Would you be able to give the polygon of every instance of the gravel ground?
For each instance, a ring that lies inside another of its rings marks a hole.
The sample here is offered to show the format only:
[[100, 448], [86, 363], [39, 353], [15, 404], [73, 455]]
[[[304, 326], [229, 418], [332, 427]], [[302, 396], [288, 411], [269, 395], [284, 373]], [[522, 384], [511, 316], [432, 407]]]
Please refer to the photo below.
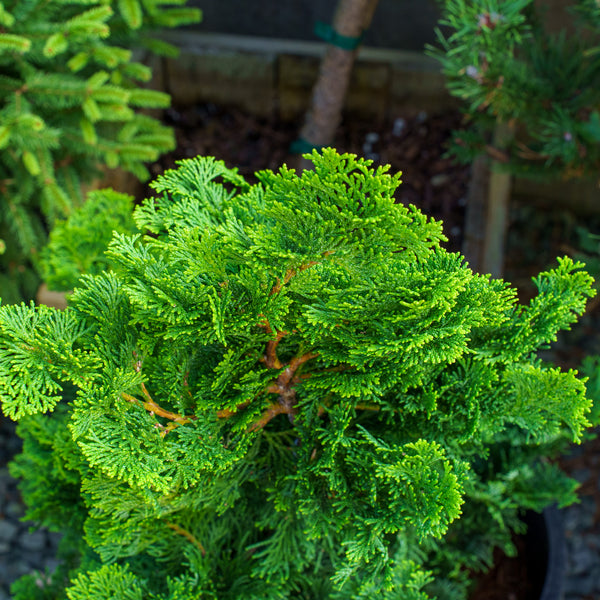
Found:
[[567, 546], [567, 578], [565, 584], [565, 600], [600, 600], [600, 436], [596, 439], [574, 448], [569, 456], [562, 461], [563, 466], [581, 485], [579, 490], [580, 502], [563, 509]]

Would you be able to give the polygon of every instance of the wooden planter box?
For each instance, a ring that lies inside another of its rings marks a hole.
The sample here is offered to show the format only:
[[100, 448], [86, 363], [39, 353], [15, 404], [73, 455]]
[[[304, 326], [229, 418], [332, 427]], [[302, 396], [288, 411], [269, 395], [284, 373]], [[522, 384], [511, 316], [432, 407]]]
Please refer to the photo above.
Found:
[[[318, 71], [320, 59], [325, 50], [325, 43], [186, 31], [165, 33], [164, 38], [182, 49], [179, 58], [153, 58], [148, 61], [154, 72], [153, 86], [171, 94], [174, 106], [186, 106], [207, 102], [222, 106], [233, 106], [258, 116], [274, 115], [286, 121], [302, 121]], [[460, 102], [448, 94], [445, 80], [437, 61], [421, 52], [362, 47], [356, 62], [345, 107], [347, 114], [377, 122], [402, 116], [410, 116], [422, 111], [433, 113], [460, 107]], [[582, 214], [598, 214], [600, 210], [600, 189], [595, 182], [559, 182], [543, 183], [517, 178], [513, 185], [512, 199], [521, 202], [533, 202], [539, 205], [568, 208]]]
[[[163, 37], [181, 48], [180, 57], [173, 59], [155, 59], [151, 61], [156, 86], [169, 92], [175, 105], [188, 105], [204, 102], [234, 106], [260, 116], [276, 115], [286, 121], [302, 118], [308, 104], [312, 88], [317, 76], [320, 60], [325, 51], [325, 43], [179, 31]], [[444, 78], [440, 72], [437, 61], [418, 52], [362, 47], [354, 69], [346, 106], [347, 112], [362, 118], [382, 119], [401, 112], [422, 110], [436, 112], [458, 104], [446, 91]]]

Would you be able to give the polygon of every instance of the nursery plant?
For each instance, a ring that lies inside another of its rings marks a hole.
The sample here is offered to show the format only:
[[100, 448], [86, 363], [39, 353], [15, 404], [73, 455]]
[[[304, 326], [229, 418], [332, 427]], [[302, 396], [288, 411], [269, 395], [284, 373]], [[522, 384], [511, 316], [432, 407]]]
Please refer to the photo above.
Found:
[[600, 166], [600, 4], [595, 0], [575, 0], [568, 3], [573, 18], [565, 20], [565, 29], [557, 33], [550, 31], [545, 19], [545, 5], [531, 0], [440, 0], [444, 31], [438, 30], [439, 47], [428, 47], [429, 53], [438, 58], [448, 81], [448, 91], [463, 101], [467, 127], [455, 133], [451, 153], [463, 162], [474, 163], [473, 184], [469, 200], [470, 205], [483, 204], [482, 208], [474, 207], [473, 214], [482, 213], [479, 221], [467, 222], [466, 239], [480, 240], [483, 246], [480, 250], [474, 243], [468, 254], [475, 268], [498, 274], [502, 272], [503, 250], [512, 175], [549, 180], [563, 178], [586, 177], [597, 178]]
[[155, 194], [134, 210], [137, 234], [115, 233], [107, 251], [107, 269], [81, 278], [64, 311], [26, 304], [0, 306], [0, 396], [4, 413], [17, 421], [24, 448], [11, 465], [28, 507], [26, 517], [65, 534], [60, 549], [62, 564], [52, 576], [25, 576], [11, 590], [19, 600], [200, 599], [389, 599], [466, 598], [475, 573], [490, 567], [495, 546], [514, 553], [513, 531], [522, 531], [522, 511], [575, 501], [575, 483], [547, 459], [584, 434], [590, 408], [582, 378], [544, 362], [535, 354], [578, 319], [592, 293], [592, 277], [567, 256], [535, 279], [539, 294], [525, 307], [509, 284], [473, 272], [459, 254], [446, 251], [441, 223], [426, 217], [417, 208], [393, 203], [400, 176], [352, 155], [328, 149], [307, 155], [314, 167], [299, 175], [284, 166], [278, 172], [260, 171], [253, 186], [218, 160], [206, 156], [184, 160], [151, 183]]
[[199, 18], [199, 10], [184, 7], [186, 0], [9, 0], [0, 3], [0, 236], [4, 252], [0, 266], [0, 287], [4, 301], [15, 301], [33, 296], [39, 280], [35, 269], [38, 253], [56, 219], [65, 217], [83, 200], [81, 186], [101, 174], [102, 169], [123, 169], [142, 179], [149, 177], [144, 165], [175, 145], [172, 132], [142, 109], [165, 108], [169, 103], [169, 95], [143, 87], [151, 78], [151, 70], [139, 61], [145, 50], [174, 53], [174, 48], [153, 38], [157, 29], [193, 22]]

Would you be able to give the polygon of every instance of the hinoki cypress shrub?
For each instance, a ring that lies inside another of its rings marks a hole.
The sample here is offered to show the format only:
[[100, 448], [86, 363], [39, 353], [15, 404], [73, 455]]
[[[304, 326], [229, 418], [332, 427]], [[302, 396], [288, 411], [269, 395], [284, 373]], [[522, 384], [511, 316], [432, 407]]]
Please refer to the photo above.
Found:
[[315, 170], [262, 172], [253, 186], [212, 157], [185, 160], [152, 183], [156, 194], [134, 211], [139, 235], [115, 234], [108, 251], [111, 269], [81, 279], [65, 312], [42, 306], [11, 305], [0, 308], [0, 389], [4, 414], [18, 420], [24, 448], [11, 467], [20, 478], [29, 518], [66, 534], [60, 551], [65, 562], [52, 579], [26, 577], [14, 586], [15, 597], [80, 600], [137, 599], [367, 599], [466, 598], [471, 573], [490, 565], [494, 545], [512, 551], [511, 532], [520, 529], [521, 510], [573, 502], [575, 484], [546, 458], [583, 434], [590, 406], [577, 373], [547, 365], [535, 355], [576, 319], [592, 294], [591, 277], [567, 257], [535, 280], [540, 292], [528, 306], [521, 306], [509, 284], [473, 273], [460, 256], [442, 249], [442, 227], [415, 208], [394, 204], [393, 193], [401, 180], [366, 161], [328, 149], [311, 155]]
[[143, 110], [168, 107], [170, 99], [167, 94], [142, 87], [151, 77], [151, 70], [138, 60], [142, 50], [177, 53], [176, 48], [155, 39], [157, 30], [199, 20], [199, 10], [184, 7], [186, 0], [8, 0], [0, 3], [0, 243], [5, 253], [0, 259], [0, 285], [4, 302], [32, 298], [40, 281], [36, 271], [38, 255], [54, 222], [67, 216], [83, 200], [81, 185], [100, 175], [103, 169], [121, 168], [141, 179], [150, 177], [145, 164], [175, 146], [173, 132]]
[[105, 252], [114, 232], [125, 233], [132, 233], [137, 231], [132, 215], [134, 203], [134, 197], [108, 189], [102, 189], [89, 192], [84, 203], [71, 212], [67, 220], [57, 221], [49, 236], [48, 243], [42, 250], [40, 258], [40, 270], [48, 287], [53, 290], [64, 291], [71, 291], [82, 274], [94, 275], [109, 267], [109, 260], [105, 256]]

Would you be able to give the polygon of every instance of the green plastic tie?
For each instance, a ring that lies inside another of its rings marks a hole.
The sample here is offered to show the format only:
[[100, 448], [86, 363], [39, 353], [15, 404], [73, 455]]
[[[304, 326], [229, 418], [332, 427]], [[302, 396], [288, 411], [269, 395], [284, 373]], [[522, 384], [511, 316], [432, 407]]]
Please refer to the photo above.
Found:
[[356, 49], [361, 43], [363, 38], [363, 34], [357, 37], [351, 37], [339, 34], [331, 25], [322, 22], [318, 22], [315, 24], [314, 31], [315, 35], [332, 45], [350, 51]]
[[324, 147], [320, 145], [314, 145], [302, 138], [298, 138], [291, 144], [289, 149], [290, 153], [295, 154], [301, 154], [310, 153], [314, 150], [320, 150]]

